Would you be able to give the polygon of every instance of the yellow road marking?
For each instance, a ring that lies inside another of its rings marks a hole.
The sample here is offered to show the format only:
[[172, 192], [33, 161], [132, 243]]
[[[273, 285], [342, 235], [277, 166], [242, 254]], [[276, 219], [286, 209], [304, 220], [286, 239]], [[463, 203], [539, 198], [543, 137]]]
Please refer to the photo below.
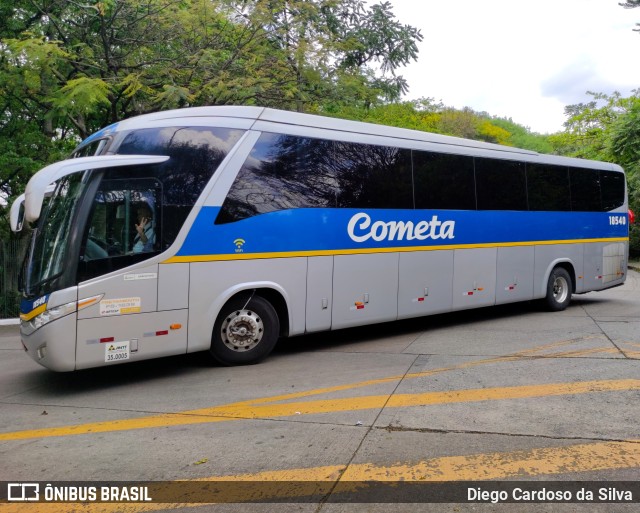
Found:
[[[542, 351], [549, 350], [583, 341], [602, 337], [596, 335], [582, 338], [558, 341], [508, 355], [488, 358], [474, 361], [466, 362], [452, 366], [434, 369], [403, 375], [381, 378], [354, 383], [310, 390], [246, 401], [237, 404], [255, 404], [270, 403], [284, 400], [307, 397], [328, 393], [353, 389], [392, 382], [396, 382], [403, 379], [408, 379], [421, 378], [452, 371], [472, 368], [478, 366], [519, 360], [523, 357], [528, 357]], [[550, 353], [543, 356], [554, 356], [554, 353]]]
[[593, 348], [591, 349], [579, 350], [556, 353], [551, 356], [556, 357], [580, 357], [599, 353], [612, 354], [619, 354], [622, 352], [615, 348]]
[[542, 448], [504, 453], [499, 452], [466, 456], [456, 456], [436, 458], [415, 464], [399, 464], [388, 466], [379, 466], [370, 464], [352, 465], [343, 473], [342, 480], [353, 481], [373, 480], [384, 481], [397, 481], [401, 479], [421, 481], [452, 481], [505, 479], [515, 477], [523, 477], [640, 467], [640, 440], [619, 442], [606, 442], [574, 445], [563, 447]]
[[[238, 420], [234, 418], [226, 418], [214, 419], [210, 415], [219, 415], [218, 409], [223, 408], [225, 417], [237, 417], [233, 409], [250, 405], [269, 404], [275, 402], [309, 397], [381, 384], [407, 379], [420, 378], [442, 373], [471, 368], [484, 365], [514, 361], [542, 351], [550, 350], [597, 337], [597, 336], [558, 341], [518, 352], [511, 355], [493, 357], [425, 371], [369, 380], [353, 383], [249, 400], [212, 408], [159, 415], [151, 417], [146, 416], [138, 419], [125, 419], [73, 426], [48, 428], [37, 430], [4, 433], [0, 433], [0, 441], [52, 436], [62, 436], [93, 433], [178, 425], [183, 425]], [[207, 417], [200, 417], [205, 410]], [[233, 412], [230, 416], [229, 410]]]
[[[228, 481], [237, 482], [340, 482], [340, 491], [349, 491], [351, 482], [355, 491], [358, 483], [369, 481], [395, 482], [400, 481], [421, 482], [498, 480], [633, 468], [640, 467], [640, 439], [618, 442], [601, 442], [513, 451], [485, 453], [462, 456], [449, 456], [434, 458], [412, 463], [397, 463], [389, 466], [370, 463], [278, 470], [222, 476], [213, 476], [184, 482]], [[105, 512], [139, 512], [200, 506], [200, 504], [153, 503], [149, 504], [103, 504], [73, 504], [73, 511], [90, 513]], [[68, 510], [69, 505], [48, 503], [28, 504], [11, 503], [2, 505], [4, 513], [29, 513], [34, 512], [51, 513]], [[277, 494], [261, 497], [265, 500], [280, 497], [300, 497], [293, 486], [288, 492], [285, 485]]]
[[[38, 437], [61, 436], [178, 425], [292, 415], [296, 413], [309, 414], [384, 407], [404, 407], [478, 401], [525, 398], [640, 389], [640, 380], [598, 381], [411, 394], [387, 395], [313, 401], [301, 403], [272, 404], [276, 402], [425, 376], [483, 365], [511, 361], [530, 356], [570, 356], [613, 351], [610, 347], [574, 351], [541, 353], [556, 350], [561, 347], [600, 337], [596, 336], [556, 342], [505, 356], [489, 358], [448, 367], [343, 385], [234, 403], [217, 407], [132, 419], [127, 419], [80, 425], [0, 434], [0, 440], [14, 440]], [[634, 441], [587, 444], [556, 448], [547, 448], [522, 451], [437, 458], [416, 463], [398, 464], [389, 467], [369, 464], [294, 469], [228, 476], [214, 476], [208, 479], [214, 481], [311, 481], [336, 480], [342, 473], [341, 482], [367, 480], [464, 480], [497, 479], [636, 467], [640, 466], [640, 439]], [[182, 508], [198, 504], [73, 504], [75, 511], [132, 512]], [[61, 504], [40, 503], [36, 504], [4, 504], [1, 509], [8, 512], [50, 512], [67, 511], [67, 505]]]
[[274, 404], [259, 404], [239, 403], [187, 411], [174, 414], [167, 414], [84, 424], [4, 433], [0, 433], [0, 441], [18, 440], [32, 438], [40, 438], [99, 433], [180, 425], [223, 422], [233, 420], [281, 417], [374, 409], [386, 407], [393, 408], [442, 404], [542, 397], [633, 390], [640, 390], [640, 379], [627, 379], [518, 386], [409, 394], [379, 395]]

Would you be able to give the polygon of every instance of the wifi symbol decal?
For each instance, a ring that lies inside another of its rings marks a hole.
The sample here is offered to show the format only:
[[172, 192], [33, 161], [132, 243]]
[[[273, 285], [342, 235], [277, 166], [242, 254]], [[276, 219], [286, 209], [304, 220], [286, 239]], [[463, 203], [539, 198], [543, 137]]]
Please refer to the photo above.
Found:
[[241, 238], [238, 238], [234, 240], [234, 243], [236, 247], [236, 252], [239, 253], [243, 252], [243, 245], [245, 244], [245, 240]]

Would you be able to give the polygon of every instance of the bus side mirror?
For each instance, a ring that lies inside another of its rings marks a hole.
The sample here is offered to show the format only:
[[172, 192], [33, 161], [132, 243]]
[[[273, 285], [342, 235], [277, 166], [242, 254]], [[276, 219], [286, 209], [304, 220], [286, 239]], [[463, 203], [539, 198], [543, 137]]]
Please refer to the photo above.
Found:
[[10, 222], [11, 230], [16, 233], [20, 232], [23, 228], [24, 220], [25, 209], [24, 207], [25, 197], [24, 193], [15, 200], [11, 207], [10, 212]]

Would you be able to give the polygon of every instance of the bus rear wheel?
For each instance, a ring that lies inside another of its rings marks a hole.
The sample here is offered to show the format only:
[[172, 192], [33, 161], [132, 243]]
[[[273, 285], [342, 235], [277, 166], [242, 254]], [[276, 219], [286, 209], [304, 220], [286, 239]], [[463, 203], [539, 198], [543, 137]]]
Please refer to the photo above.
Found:
[[214, 327], [210, 352], [217, 361], [225, 365], [238, 365], [258, 363], [269, 355], [276, 343], [279, 335], [279, 318], [273, 306], [265, 299], [259, 296], [254, 296], [249, 299], [241, 297], [232, 300], [224, 306], [217, 319]]
[[549, 277], [547, 287], [547, 291], [545, 299], [548, 309], [552, 311], [560, 311], [565, 310], [571, 301], [572, 289], [572, 280], [568, 271], [561, 267], [555, 267], [552, 271]]

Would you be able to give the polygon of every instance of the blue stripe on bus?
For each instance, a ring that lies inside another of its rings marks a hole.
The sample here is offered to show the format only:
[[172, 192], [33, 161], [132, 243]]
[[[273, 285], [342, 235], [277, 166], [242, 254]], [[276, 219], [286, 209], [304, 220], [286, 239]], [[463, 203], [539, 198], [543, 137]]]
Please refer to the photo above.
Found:
[[422, 210], [295, 209], [285, 210], [254, 216], [240, 221], [218, 225], [214, 224], [220, 208], [203, 206], [176, 257], [246, 253], [280, 253], [341, 250], [408, 248], [415, 247], [461, 246], [479, 244], [499, 244], [569, 240], [618, 239], [628, 237], [627, 213], [567, 212], [457, 211]]

